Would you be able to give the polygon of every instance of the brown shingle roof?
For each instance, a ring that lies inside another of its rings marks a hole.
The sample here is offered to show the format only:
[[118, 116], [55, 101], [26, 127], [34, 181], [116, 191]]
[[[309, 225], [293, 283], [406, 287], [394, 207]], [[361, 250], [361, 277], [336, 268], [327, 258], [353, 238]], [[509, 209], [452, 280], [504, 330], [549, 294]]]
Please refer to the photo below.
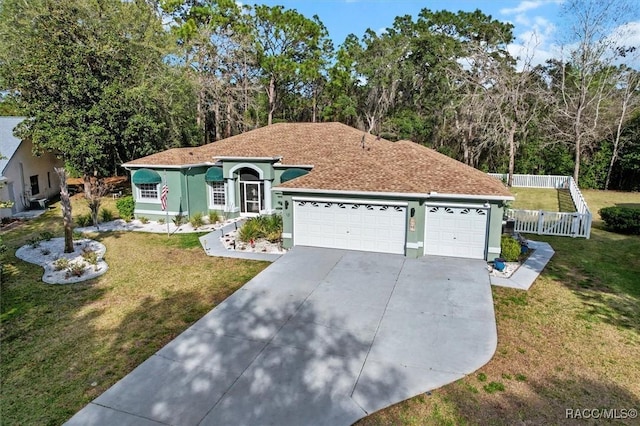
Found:
[[406, 193], [437, 193], [500, 196], [511, 196], [502, 183], [484, 173], [426, 147], [408, 141], [392, 142], [381, 139], [340, 123], [280, 123], [258, 129], [199, 147], [172, 149], [129, 162], [124, 166], [176, 166], [214, 163], [218, 157], [281, 157], [280, 162], [287, 165], [314, 165], [311, 173], [280, 185], [281, 188], [319, 189], [337, 191], [393, 192]]

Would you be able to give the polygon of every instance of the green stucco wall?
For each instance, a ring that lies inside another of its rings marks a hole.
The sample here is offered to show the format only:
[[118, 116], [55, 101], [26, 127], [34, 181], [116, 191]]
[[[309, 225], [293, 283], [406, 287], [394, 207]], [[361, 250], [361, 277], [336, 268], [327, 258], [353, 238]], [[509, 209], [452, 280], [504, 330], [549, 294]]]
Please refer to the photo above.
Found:
[[[181, 170], [173, 169], [160, 169], [154, 168], [160, 175], [169, 187], [169, 193], [167, 199], [167, 210], [169, 213], [170, 220], [180, 211], [185, 212], [188, 210], [183, 195], [183, 178]], [[166, 212], [161, 210], [161, 206], [159, 202], [155, 203], [143, 202], [136, 201], [135, 210], [134, 214], [136, 218], [145, 217], [151, 220], [156, 220], [160, 218], [166, 218]], [[136, 185], [132, 183], [132, 193], [136, 195]], [[133, 175], [137, 169], [133, 169], [129, 172]], [[162, 187], [161, 183], [159, 189]]]
[[192, 215], [196, 213], [201, 213], [205, 216], [208, 212], [208, 204], [207, 185], [205, 181], [205, 174], [208, 167], [195, 167], [183, 170], [182, 181], [183, 194], [185, 194], [185, 206], [188, 206], [189, 215]]

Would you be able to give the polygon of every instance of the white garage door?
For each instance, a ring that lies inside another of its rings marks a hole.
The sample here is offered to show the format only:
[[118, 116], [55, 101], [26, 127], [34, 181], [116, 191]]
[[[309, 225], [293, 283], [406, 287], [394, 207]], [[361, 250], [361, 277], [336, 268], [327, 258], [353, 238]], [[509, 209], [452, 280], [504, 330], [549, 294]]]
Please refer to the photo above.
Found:
[[294, 224], [293, 233], [294, 245], [299, 245], [400, 254], [404, 254], [406, 227], [406, 206], [340, 202], [313, 200], [294, 200]]
[[437, 206], [427, 205], [425, 241], [425, 254], [434, 255], [460, 257], [479, 259], [485, 259], [485, 251], [487, 231], [488, 208], [472, 208]]

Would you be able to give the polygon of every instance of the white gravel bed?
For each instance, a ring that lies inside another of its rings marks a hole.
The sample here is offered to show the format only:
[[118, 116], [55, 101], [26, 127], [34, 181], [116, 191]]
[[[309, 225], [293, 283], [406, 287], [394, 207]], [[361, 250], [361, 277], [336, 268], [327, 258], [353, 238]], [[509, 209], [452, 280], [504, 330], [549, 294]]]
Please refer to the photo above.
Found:
[[[92, 279], [104, 274], [108, 269], [108, 265], [103, 259], [106, 249], [104, 245], [94, 240], [86, 239], [74, 240], [74, 253], [64, 253], [64, 238], [60, 237], [38, 242], [37, 246], [29, 244], [23, 246], [18, 249], [15, 254], [18, 258], [27, 262], [39, 265], [44, 268], [44, 274], [42, 279], [45, 283], [54, 284], [64, 284], [75, 283]], [[71, 274], [68, 269], [64, 269], [56, 271], [54, 264], [56, 260], [61, 258], [65, 258], [69, 260], [70, 264], [75, 264], [82, 265], [84, 269], [82, 275], [78, 276]], [[89, 250], [94, 251], [97, 256], [97, 263], [95, 266], [90, 264], [83, 258], [82, 253]]]

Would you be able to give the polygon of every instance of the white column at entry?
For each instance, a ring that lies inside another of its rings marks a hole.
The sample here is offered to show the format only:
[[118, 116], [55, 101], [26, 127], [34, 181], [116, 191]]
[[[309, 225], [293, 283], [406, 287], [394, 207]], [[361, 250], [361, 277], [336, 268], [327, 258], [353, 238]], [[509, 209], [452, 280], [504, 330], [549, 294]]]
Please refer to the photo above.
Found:
[[235, 192], [235, 179], [227, 179], [227, 201], [226, 203], [228, 211], [232, 212], [235, 211], [235, 199], [236, 201]]
[[273, 210], [272, 205], [272, 197], [271, 190], [272, 184], [270, 180], [265, 180], [264, 183], [264, 203], [263, 210], [268, 214], [272, 213]]

